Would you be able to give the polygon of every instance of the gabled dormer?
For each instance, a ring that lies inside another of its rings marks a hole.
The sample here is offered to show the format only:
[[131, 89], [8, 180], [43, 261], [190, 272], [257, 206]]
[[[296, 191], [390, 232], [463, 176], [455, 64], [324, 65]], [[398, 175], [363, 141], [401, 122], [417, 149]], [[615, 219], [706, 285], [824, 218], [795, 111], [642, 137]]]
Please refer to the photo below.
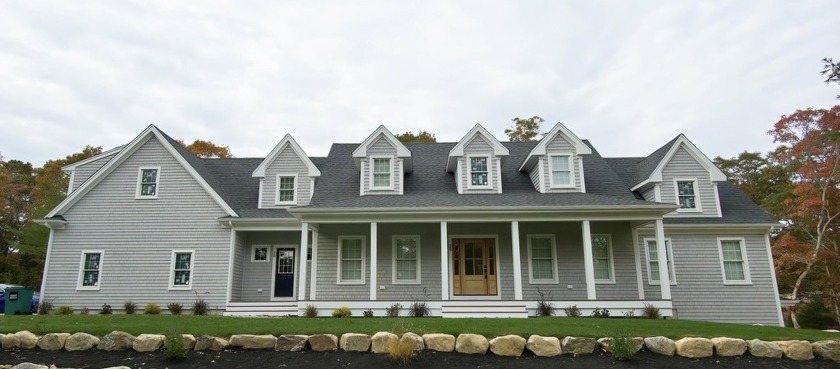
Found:
[[286, 134], [282, 140], [278, 143], [251, 175], [260, 179], [260, 183], [258, 203], [258, 208], [281, 208], [307, 205], [311, 199], [316, 180], [321, 173], [290, 134]]
[[636, 183], [631, 189], [642, 194], [646, 200], [659, 202], [676, 204], [681, 207], [666, 217], [722, 217], [717, 185], [727, 180], [726, 175], [684, 135], [680, 134], [666, 145], [657, 150], [638, 164]]
[[404, 174], [412, 172], [412, 153], [382, 124], [359, 145], [352, 155], [360, 174], [360, 195], [401, 195], [404, 191]]
[[518, 169], [528, 173], [536, 189], [542, 193], [586, 193], [582, 155], [588, 155], [592, 153], [591, 148], [587, 145], [564, 125], [558, 122], [539, 142], [532, 150]]
[[480, 124], [476, 124], [449, 152], [446, 167], [447, 172], [454, 173], [456, 180], [457, 189], [459, 194], [475, 194], [502, 193], [502, 178], [501, 171], [502, 159], [509, 155], [509, 150], [505, 147]]

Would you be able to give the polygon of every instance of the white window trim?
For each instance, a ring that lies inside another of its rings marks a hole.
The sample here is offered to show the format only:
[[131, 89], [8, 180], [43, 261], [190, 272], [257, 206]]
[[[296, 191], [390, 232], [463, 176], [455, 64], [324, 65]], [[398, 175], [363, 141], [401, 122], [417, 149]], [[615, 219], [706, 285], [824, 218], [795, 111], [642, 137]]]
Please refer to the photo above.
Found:
[[[265, 244], [256, 244], [251, 247], [250, 252], [251, 250], [250, 257], [250, 262], [261, 263], [266, 263], [270, 261], [271, 261], [272, 257], [271, 252], [272, 252], [271, 247], [271, 245]], [[266, 260], [256, 260], [255, 255], [256, 249], [259, 248], [265, 248], [266, 250]]]
[[[195, 278], [194, 270], [195, 264], [195, 250], [172, 250], [171, 255], [171, 259], [169, 275], [169, 286], [168, 290], [191, 290], [194, 284]], [[175, 274], [176, 253], [191, 253], [190, 262], [190, 281], [189, 285], [185, 286], [178, 286], [174, 285]]]
[[[650, 263], [651, 262], [649, 248], [649, 242], [656, 242], [656, 238], [644, 238], [643, 240], [645, 247], [645, 253], [646, 265], [648, 280], [648, 285], [660, 285], [660, 280], [654, 281], [653, 282], [652, 277]], [[677, 285], [675, 269], [674, 264], [674, 255], [672, 247], [672, 243], [670, 238], [665, 238], [666, 248], [671, 257], [670, 262], [668, 266], [672, 277], [670, 281], [670, 285]]]
[[[571, 153], [552, 153], [548, 155], [549, 157], [548, 163], [549, 165], [548, 169], [549, 175], [549, 184], [551, 189], [560, 188], [575, 188], [575, 180], [574, 159], [574, 155]], [[570, 176], [570, 184], [555, 184], [553, 174], [553, 163], [556, 157], [566, 157], [568, 161], [568, 164]]]
[[[493, 189], [493, 184], [492, 182], [493, 178], [493, 170], [492, 155], [472, 155], [467, 157], [466, 163], [467, 169], [467, 176], [466, 181], [467, 185], [467, 189]], [[486, 158], [487, 168], [487, 185], [472, 185], [472, 175], [471, 162], [473, 158]]]
[[[369, 163], [369, 176], [370, 190], [394, 190], [395, 186], [394, 182], [395, 178], [394, 174], [395, 160], [394, 156], [370, 156]], [[375, 168], [374, 161], [376, 159], [389, 159], [389, 186], [375, 186], [374, 175]]]
[[[394, 235], [392, 238], [392, 284], [421, 284], [421, 237], [418, 235]], [[398, 280], [397, 277], [397, 239], [415, 239], [417, 247], [416, 252], [416, 264], [417, 262], [416, 277], [414, 280]]]
[[702, 207], [700, 199], [699, 184], [698, 186], [699, 180], [696, 178], [675, 178], [673, 181], [674, 194], [675, 198], [675, 204], [680, 205], [679, 197], [678, 182], [692, 182], [694, 191], [695, 203], [695, 208], [691, 209], [687, 208], [678, 208], [676, 212], [683, 213], [695, 213], [702, 212]]
[[[79, 266], [79, 270], [76, 291], [99, 291], [102, 283], [102, 272], [104, 260], [104, 250], [81, 250], [81, 254]], [[84, 276], [84, 272], [85, 254], [94, 254], [96, 253], [100, 254], [97, 286], [83, 286], [82, 284]]]
[[[275, 178], [275, 190], [274, 192], [275, 198], [274, 205], [296, 205], [299, 197], [298, 188], [298, 173], [278, 173]], [[279, 192], [280, 190], [280, 177], [292, 177], [294, 182], [293, 183], [294, 201], [281, 201]]]
[[[722, 279], [724, 285], [752, 285], [746, 248], [746, 243], [744, 238], [740, 237], [719, 237], [717, 239]], [[740, 244], [742, 260], [744, 272], [744, 280], [727, 280], [724, 267], [724, 262], [722, 250], [722, 241], [738, 241]]]
[[[160, 191], [161, 166], [142, 166], [138, 168], [137, 184], [136, 186], [135, 199], [157, 199]], [[157, 172], [155, 186], [155, 195], [147, 195], [145, 196], [141, 195], [142, 179], [142, 174], [143, 170], [156, 170]]]
[[[528, 234], [527, 236], [528, 268], [529, 284], [558, 284], [559, 282], [558, 274], [556, 242], [555, 241], [555, 234]], [[551, 243], [551, 252], [553, 272], [553, 279], [535, 279], [533, 275], [532, 258], [532, 238], [549, 238]]]
[[[367, 251], [366, 236], [338, 236], [337, 277], [336, 275], [337, 284], [342, 285], [366, 285], [366, 271]], [[345, 240], [357, 240], [361, 240], [362, 247], [361, 274], [361, 279], [357, 280], [342, 280], [342, 242]]]
[[[613, 246], [611, 236], [611, 234], [606, 234], [604, 233], [598, 234], [592, 233], [589, 238], [600, 237], [604, 236], [607, 237], [608, 243], [608, 253], [610, 273], [610, 279], [595, 279], [596, 284], [615, 284], [615, 276], [614, 259]], [[594, 264], [594, 251], [593, 253], [593, 266]]]

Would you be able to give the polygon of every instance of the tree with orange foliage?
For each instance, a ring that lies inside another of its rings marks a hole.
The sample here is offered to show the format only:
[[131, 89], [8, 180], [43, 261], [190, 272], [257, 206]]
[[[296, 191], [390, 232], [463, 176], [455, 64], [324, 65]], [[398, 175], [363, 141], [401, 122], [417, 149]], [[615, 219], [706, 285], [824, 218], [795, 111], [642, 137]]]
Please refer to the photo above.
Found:
[[[797, 299], [801, 297], [803, 284], [813, 271], [815, 265], [827, 256], [832, 255], [836, 261], [832, 267], [836, 271], [840, 264], [840, 254], [837, 242], [840, 222], [840, 104], [830, 109], [816, 109], [798, 110], [793, 114], [781, 118], [769, 133], [777, 143], [784, 145], [778, 150], [779, 160], [789, 163], [795, 168], [793, 193], [785, 202], [785, 208], [789, 209], [786, 219], [795, 224], [794, 230], [785, 234], [777, 240], [777, 250], [782, 249], [786, 250], [780, 258], [780, 267], [799, 270], [799, 275], [793, 285], [793, 297]], [[794, 326], [800, 327], [794, 311], [791, 315]], [[826, 274], [830, 272], [826, 265]]]
[[219, 146], [210, 141], [198, 140], [197, 138], [194, 142], [188, 145], [182, 140], [176, 140], [182, 145], [195, 155], [201, 158], [228, 158], [233, 157], [228, 146]]

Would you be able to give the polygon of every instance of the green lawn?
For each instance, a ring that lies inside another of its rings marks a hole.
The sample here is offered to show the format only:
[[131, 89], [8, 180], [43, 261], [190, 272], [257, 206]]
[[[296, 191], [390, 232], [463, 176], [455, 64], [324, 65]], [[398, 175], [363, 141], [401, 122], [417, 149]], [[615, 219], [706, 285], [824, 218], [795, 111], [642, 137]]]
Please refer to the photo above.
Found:
[[813, 341], [825, 339], [840, 339], [840, 334], [803, 329], [799, 330], [775, 327], [672, 320], [655, 320], [616, 318], [601, 319], [591, 318], [565, 318], [498, 319], [384, 318], [240, 318], [213, 316], [130, 315], [44, 316], [0, 316], [0, 333], [6, 333], [27, 330], [37, 334], [60, 332], [84, 332], [96, 335], [103, 335], [115, 330], [125, 331], [132, 334], [151, 333], [164, 333], [170, 327], [180, 327], [183, 332], [198, 335], [228, 336], [234, 334], [304, 334], [331, 333], [337, 335], [350, 332], [372, 334], [379, 331], [412, 331], [418, 333], [475, 333], [491, 337], [508, 334], [515, 334], [526, 337], [532, 334], [547, 336], [576, 336], [599, 337], [609, 336], [617, 330], [626, 330], [637, 336], [648, 336], [661, 335], [673, 338], [688, 336], [712, 337], [723, 336], [751, 339], [756, 338], [765, 340], [803, 339]]

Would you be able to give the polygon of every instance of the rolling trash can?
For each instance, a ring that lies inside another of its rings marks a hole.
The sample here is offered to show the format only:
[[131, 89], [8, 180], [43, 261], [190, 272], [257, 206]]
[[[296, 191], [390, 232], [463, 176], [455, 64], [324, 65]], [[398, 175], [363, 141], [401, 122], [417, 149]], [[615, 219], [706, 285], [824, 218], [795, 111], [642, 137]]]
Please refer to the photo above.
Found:
[[18, 315], [31, 314], [31, 306], [34, 290], [30, 288], [16, 287], [10, 287], [5, 290], [5, 315]]

